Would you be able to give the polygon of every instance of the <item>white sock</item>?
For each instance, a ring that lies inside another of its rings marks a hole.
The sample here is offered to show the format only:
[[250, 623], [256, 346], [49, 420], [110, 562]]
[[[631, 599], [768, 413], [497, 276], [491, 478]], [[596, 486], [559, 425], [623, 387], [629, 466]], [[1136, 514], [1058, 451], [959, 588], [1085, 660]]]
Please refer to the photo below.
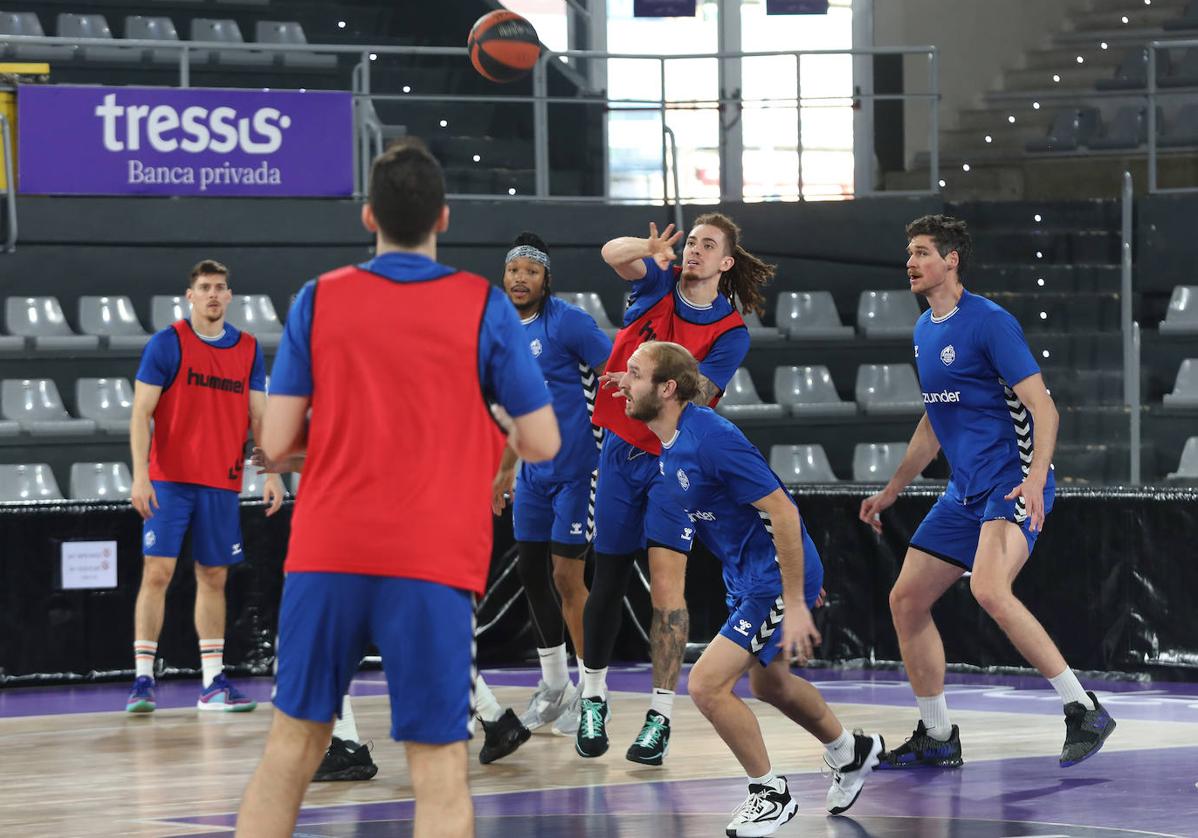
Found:
[[650, 710], [658, 713], [668, 720], [671, 718], [672, 706], [675, 695], [675, 691], [653, 688]]
[[756, 777], [748, 776], [748, 782], [751, 785], [771, 785], [777, 778], [771, 767], [765, 774], [760, 777]]
[[582, 698], [597, 698], [606, 701], [607, 695], [606, 679], [608, 668], [592, 669], [584, 666], [582, 682]]
[[926, 697], [916, 697], [921, 719], [924, 723], [929, 736], [940, 741], [947, 741], [951, 736], [951, 725], [945, 696], [942, 692], [936, 696]]
[[570, 683], [567, 666], [568, 664], [565, 644], [563, 643], [557, 646], [549, 648], [538, 648], [542, 677], [550, 689], [556, 690], [564, 687]]
[[493, 722], [500, 718], [503, 713], [503, 709], [480, 674], [476, 676], [475, 687], [475, 709], [478, 716], [484, 721]]
[[583, 681], [583, 673], [585, 668], [584, 663], [582, 658], [576, 656], [576, 667], [577, 671], [576, 676], [576, 682], [581, 690], [581, 688]]
[[849, 764], [853, 761], [855, 753], [855, 740], [852, 734], [842, 728], [841, 734], [833, 741], [825, 744], [828, 760], [833, 767], [840, 768]]
[[1063, 703], [1078, 702], [1090, 709], [1095, 709], [1093, 703], [1071, 669], [1067, 667], [1062, 673], [1048, 680], [1060, 697]]
[[203, 687], [208, 688], [216, 676], [220, 674], [223, 668], [223, 653], [224, 639], [200, 639], [199, 644], [201, 656]]
[[135, 668], [135, 677], [153, 677], [153, 670], [158, 644], [157, 642], [145, 640], [134, 640]]
[[343, 698], [340, 718], [336, 719], [332, 735], [340, 739], [360, 743], [358, 731], [349, 695], [347, 693]]

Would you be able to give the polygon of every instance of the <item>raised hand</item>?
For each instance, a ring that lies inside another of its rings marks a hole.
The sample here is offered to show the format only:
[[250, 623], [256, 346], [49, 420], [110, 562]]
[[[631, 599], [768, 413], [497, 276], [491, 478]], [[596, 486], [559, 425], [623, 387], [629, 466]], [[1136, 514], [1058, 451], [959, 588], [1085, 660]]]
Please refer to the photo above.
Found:
[[675, 232], [675, 224], [669, 224], [659, 236], [655, 222], [649, 222], [649, 235], [646, 241], [649, 254], [659, 267], [664, 270], [669, 268], [677, 258], [673, 248], [682, 235], [681, 231]]

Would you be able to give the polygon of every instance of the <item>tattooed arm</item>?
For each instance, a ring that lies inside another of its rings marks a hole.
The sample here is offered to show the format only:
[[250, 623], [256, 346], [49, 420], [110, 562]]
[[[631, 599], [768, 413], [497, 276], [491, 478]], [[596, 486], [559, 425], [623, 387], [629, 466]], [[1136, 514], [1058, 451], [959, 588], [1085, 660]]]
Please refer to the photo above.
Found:
[[699, 377], [699, 386], [696, 396], [692, 399], [692, 403], [705, 407], [710, 405], [711, 401], [721, 393], [721, 389], [708, 378], [700, 374]]

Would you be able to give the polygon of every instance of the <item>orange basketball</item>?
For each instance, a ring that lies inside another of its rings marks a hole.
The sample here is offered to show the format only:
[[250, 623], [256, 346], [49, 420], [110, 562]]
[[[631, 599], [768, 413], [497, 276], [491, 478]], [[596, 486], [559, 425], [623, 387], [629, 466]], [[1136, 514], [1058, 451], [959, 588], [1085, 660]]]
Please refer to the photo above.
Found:
[[472, 64], [481, 75], [494, 82], [505, 83], [520, 79], [531, 70], [540, 56], [541, 48], [539, 39], [533, 26], [521, 16], [508, 10], [497, 10], [485, 14], [476, 21], [469, 34], [467, 43]]

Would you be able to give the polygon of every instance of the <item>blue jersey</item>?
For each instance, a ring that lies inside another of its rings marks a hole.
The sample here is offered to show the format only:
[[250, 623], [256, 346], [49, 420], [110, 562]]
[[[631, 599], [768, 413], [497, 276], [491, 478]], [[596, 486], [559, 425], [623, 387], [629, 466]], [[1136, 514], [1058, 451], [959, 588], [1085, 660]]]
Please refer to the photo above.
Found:
[[1030, 415], [1011, 387], [1040, 371], [1017, 320], [997, 303], [965, 291], [956, 308], [942, 318], [933, 318], [930, 309], [918, 319], [914, 332], [915, 355], [926, 413], [952, 470], [949, 493], [964, 499], [983, 494], [1029, 466], [1033, 455], [1033, 423]]
[[[645, 258], [646, 274], [644, 278], [630, 282], [631, 294], [621, 325], [626, 327], [641, 317], [668, 294], [673, 293], [675, 297], [674, 309], [676, 316], [687, 322], [703, 325], [715, 323], [735, 312], [731, 302], [722, 294], [718, 294], [713, 302], [705, 306], [695, 306], [678, 289], [679, 275], [673, 267], [662, 269], [652, 258]], [[718, 337], [705, 357], [699, 360], [699, 372], [723, 391], [747, 354], [750, 343], [748, 329], [736, 328], [728, 331]]]
[[[171, 325], [151, 336], [142, 352], [136, 379], [145, 383], [165, 388], [175, 380], [181, 361], [181, 349], [178, 336]], [[208, 338], [196, 332], [196, 337], [216, 348], [225, 349], [236, 345], [240, 336], [240, 331], [226, 322], [222, 335], [217, 338]], [[265, 391], [265, 368], [260, 342], [256, 348], [249, 384], [251, 391]]]
[[539, 364], [547, 384], [561, 435], [561, 447], [557, 456], [548, 462], [525, 464], [530, 475], [548, 482], [560, 482], [590, 475], [595, 470], [598, 460], [598, 444], [591, 420], [598, 383], [595, 370], [604, 364], [611, 352], [612, 342], [587, 312], [558, 298], [550, 296], [541, 311], [523, 322], [526, 341]]
[[[761, 454], [736, 426], [709, 408], [687, 405], [682, 412], [674, 439], [663, 444], [659, 463], [661, 485], [671, 500], [686, 511], [701, 541], [723, 565], [723, 577], [730, 602], [745, 596], [777, 596], [783, 591], [775, 546], [766, 516], [752, 504], [784, 487], [779, 477], [773, 473]], [[822, 574], [822, 565], [804, 527], [805, 575]]]
[[[491, 288], [480, 326], [478, 358], [480, 377], [487, 398], [498, 403], [513, 417], [525, 415], [548, 404], [548, 396], [522, 334], [519, 317], [507, 297], [497, 288]], [[313, 390], [310, 338], [316, 282], [311, 281], [304, 285], [293, 303], [284, 328], [284, 336], [274, 362], [270, 392], [279, 395], [310, 396]], [[377, 257], [358, 267], [397, 283], [429, 281], [455, 273], [456, 269], [435, 262], [419, 254], [391, 252]]]

